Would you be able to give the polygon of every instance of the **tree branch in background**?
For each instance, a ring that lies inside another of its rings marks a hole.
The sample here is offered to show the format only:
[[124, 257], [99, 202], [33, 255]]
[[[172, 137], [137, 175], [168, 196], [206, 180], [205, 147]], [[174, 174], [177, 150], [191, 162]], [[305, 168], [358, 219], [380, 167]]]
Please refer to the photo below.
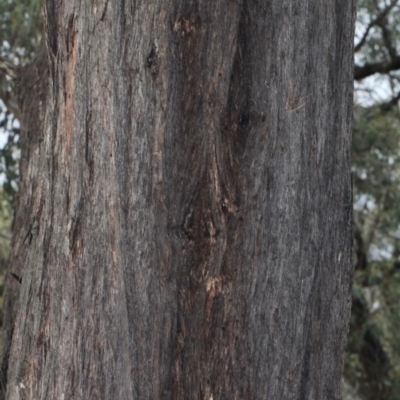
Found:
[[9, 89], [9, 82], [6, 81], [6, 77], [16, 80], [18, 76], [18, 68], [10, 61], [0, 56], [0, 98], [9, 111], [19, 118], [20, 111], [18, 105], [17, 101]]
[[16, 79], [18, 74], [17, 73], [17, 67], [10, 61], [2, 57], [0, 57], [0, 72], [5, 75], [13, 79]]
[[387, 23], [387, 18], [383, 18], [378, 24], [378, 25], [382, 32], [382, 36], [385, 46], [387, 49], [391, 60], [393, 60], [397, 57], [396, 49], [392, 42], [391, 33], [389, 29], [387, 27], [388, 21]]
[[362, 66], [355, 65], [354, 74], [354, 78], [357, 82], [357, 80], [361, 80], [367, 77], [377, 73], [387, 73], [391, 71], [398, 70], [400, 69], [400, 56], [397, 55], [395, 58], [388, 62], [381, 62], [369, 64], [368, 63]]
[[0, 83], [0, 98], [9, 111], [16, 117], [19, 119], [20, 115], [20, 111], [16, 100], [12, 95], [12, 94], [4, 85]]
[[367, 38], [370, 31], [373, 26], [378, 25], [384, 20], [389, 13], [397, 4], [398, 0], [392, 0], [388, 6], [374, 19], [369, 23], [360, 41], [355, 47], [354, 51], [357, 52], [359, 51], [366, 41]]

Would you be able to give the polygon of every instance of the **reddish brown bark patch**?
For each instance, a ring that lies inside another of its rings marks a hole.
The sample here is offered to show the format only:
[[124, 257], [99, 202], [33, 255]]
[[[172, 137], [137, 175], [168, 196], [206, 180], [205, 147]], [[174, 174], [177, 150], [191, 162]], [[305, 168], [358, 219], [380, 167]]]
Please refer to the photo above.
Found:
[[178, 14], [174, 22], [173, 27], [173, 31], [180, 36], [184, 37], [189, 35], [195, 33], [198, 24], [193, 17], [186, 16], [186, 17]]

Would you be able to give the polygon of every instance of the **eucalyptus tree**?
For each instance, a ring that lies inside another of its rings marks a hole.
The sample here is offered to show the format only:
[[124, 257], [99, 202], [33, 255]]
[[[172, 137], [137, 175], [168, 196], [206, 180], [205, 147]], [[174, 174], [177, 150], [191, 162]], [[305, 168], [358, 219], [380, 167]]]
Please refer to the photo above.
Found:
[[[378, 282], [391, 283], [383, 297], [396, 297], [396, 263], [382, 265], [370, 262], [368, 255], [371, 248], [384, 249], [389, 243], [393, 250], [393, 257], [398, 257], [396, 230], [398, 222], [397, 180], [396, 170], [398, 154], [396, 116], [395, 107], [400, 96], [398, 82], [400, 65], [398, 51], [400, 17], [398, 1], [360, 0], [358, 4], [358, 11], [355, 44], [355, 56], [356, 102], [367, 93], [373, 103], [380, 103], [378, 108], [362, 109], [356, 107], [356, 124], [353, 154], [353, 178], [355, 185], [355, 243], [356, 263], [355, 312], [360, 308], [360, 293]], [[3, 114], [2, 126], [13, 127], [6, 148], [2, 151], [3, 161], [1, 166], [7, 174], [6, 189], [12, 193], [15, 187], [16, 175], [15, 152], [20, 132], [22, 146], [20, 194], [16, 213], [10, 270], [19, 277], [26, 259], [27, 244], [32, 240], [38, 229], [36, 221], [30, 213], [34, 206], [33, 193], [38, 184], [38, 157], [46, 100], [47, 67], [45, 54], [42, 48], [32, 65], [23, 68], [19, 67], [30, 60], [39, 42], [41, 31], [40, 25], [39, 2], [31, 0], [18, 2], [0, 1], [0, 13], [2, 53], [1, 71], [9, 74], [9, 79], [2, 76], [0, 96], [8, 108], [7, 114]], [[391, 363], [397, 352], [394, 346], [396, 340], [391, 333], [396, 330], [396, 320], [390, 316], [394, 328], [387, 326], [389, 320], [376, 319], [376, 314], [371, 317], [363, 305], [363, 312], [354, 314], [354, 333], [351, 337], [350, 351], [359, 351], [362, 357], [363, 348], [373, 348], [377, 355], [380, 351]], [[379, 364], [379, 358], [372, 355], [363, 364], [372, 366], [376, 359], [376, 366], [369, 370], [381, 371], [374, 377], [370, 371], [366, 376], [360, 375], [357, 365], [353, 372], [347, 368], [347, 372], [363, 379], [367, 384], [361, 383], [362, 390], [375, 398], [380, 395], [390, 396], [390, 387], [383, 387], [381, 381], [390, 382], [395, 389], [394, 371], [396, 365]], [[19, 283], [9, 275], [5, 295], [6, 356], [3, 363], [5, 377], [8, 349], [15, 317]], [[379, 326], [385, 330], [382, 340], [378, 340], [375, 332], [375, 346], [366, 336], [365, 327]], [[12, 125], [13, 114], [22, 120], [21, 132], [16, 124]], [[158, 61], [153, 65], [155, 53], [149, 56], [148, 62], [156, 72]], [[374, 90], [382, 85], [388, 88], [384, 98], [382, 89]], [[365, 208], [367, 204], [375, 204], [372, 209]], [[364, 318], [366, 322], [360, 325], [359, 318]], [[396, 311], [396, 302], [389, 308]], [[353, 357], [347, 362], [355, 364]], [[378, 386], [384, 389], [377, 393]]]
[[[340, 382], [347, 334], [351, 288], [351, 229], [350, 138], [352, 107], [354, 1], [326, 0], [256, 2], [200, 1], [194, 2], [45, 1], [46, 43], [31, 65], [17, 71], [18, 102], [22, 123], [21, 138], [22, 148], [20, 192], [16, 213], [11, 270], [22, 279], [19, 302], [7, 295], [9, 317], [3, 373], [8, 399], [56, 398], [159, 398], [244, 399], [341, 398]], [[20, 284], [18, 279], [8, 285], [13, 296]]]

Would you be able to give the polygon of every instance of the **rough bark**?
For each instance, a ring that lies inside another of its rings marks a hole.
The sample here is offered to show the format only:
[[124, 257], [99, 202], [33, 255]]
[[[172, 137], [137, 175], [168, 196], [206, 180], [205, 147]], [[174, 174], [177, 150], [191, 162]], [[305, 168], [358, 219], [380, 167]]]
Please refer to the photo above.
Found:
[[355, 1], [328, 0], [214, 1], [110, 1], [46, 0], [47, 41], [51, 75], [43, 136], [38, 155], [40, 179], [32, 200], [31, 216], [35, 222], [24, 257], [20, 302], [12, 343], [7, 399], [338, 399], [350, 308], [351, 266], [351, 223], [350, 144], [353, 74], [352, 50]]
[[17, 197], [13, 227], [13, 233], [9, 266], [5, 279], [5, 290], [3, 296], [3, 312], [4, 316], [2, 328], [2, 346], [3, 350], [0, 379], [0, 399], [4, 399], [7, 380], [7, 373], [9, 361], [9, 353], [14, 325], [18, 309], [18, 300], [20, 289], [20, 283], [10, 274], [15, 274], [16, 277], [21, 277], [28, 250], [37, 225], [32, 210], [34, 206], [33, 202], [34, 194], [38, 187], [38, 163], [39, 144], [43, 138], [43, 125], [45, 113], [47, 82], [48, 84], [48, 64], [45, 43], [43, 42], [32, 63], [18, 70], [16, 85], [18, 104], [18, 113], [20, 120], [20, 143], [21, 147], [19, 192]]

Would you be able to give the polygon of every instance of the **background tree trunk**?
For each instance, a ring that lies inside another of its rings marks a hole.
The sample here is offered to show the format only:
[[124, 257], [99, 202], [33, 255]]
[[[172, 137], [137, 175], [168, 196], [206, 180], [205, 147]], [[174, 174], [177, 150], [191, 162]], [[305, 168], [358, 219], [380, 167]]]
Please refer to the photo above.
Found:
[[29, 248], [24, 254], [24, 267], [18, 315], [11, 348], [7, 399], [189, 399], [339, 399], [341, 375], [350, 308], [351, 274], [351, 230], [350, 139], [352, 111], [353, 63], [352, 56], [355, 1], [328, 0], [248, 2], [216, 1], [179, 2], [173, 1], [136, 2], [99, 0], [92, 2], [46, 0], [47, 41], [51, 80], [46, 112], [45, 127], [38, 158], [40, 178], [32, 200]]
[[37, 228], [37, 224], [33, 213], [35, 193], [39, 185], [39, 173], [38, 169], [39, 163], [38, 155], [40, 143], [43, 138], [43, 126], [45, 114], [48, 77], [48, 63], [45, 43], [43, 42], [39, 49], [33, 62], [19, 70], [17, 84], [17, 94], [21, 119], [20, 138], [21, 149], [19, 189], [15, 210], [9, 267], [5, 280], [5, 290], [3, 296], [3, 335], [2, 339], [3, 355], [0, 378], [0, 399], [4, 399], [7, 382], [7, 373], [9, 361], [9, 353], [15, 320], [18, 310], [18, 300], [20, 289], [20, 283], [9, 273], [13, 273], [17, 276], [21, 277], [28, 250]]

